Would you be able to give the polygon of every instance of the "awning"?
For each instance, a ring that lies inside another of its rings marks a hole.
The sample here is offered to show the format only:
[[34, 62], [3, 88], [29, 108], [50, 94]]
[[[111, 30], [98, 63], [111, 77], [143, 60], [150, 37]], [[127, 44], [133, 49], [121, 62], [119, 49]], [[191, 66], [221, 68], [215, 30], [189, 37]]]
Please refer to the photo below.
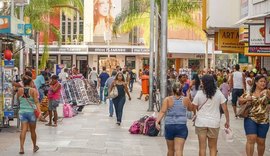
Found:
[[255, 20], [257, 21], [255, 22], [259, 22], [256, 20], [261, 20], [261, 22], [264, 22], [264, 17], [269, 16], [270, 14], [268, 13], [262, 13], [264, 14], [260, 14], [252, 16], [248, 16], [241, 19], [234, 24], [234, 26], [238, 26], [246, 23], [250, 23], [248, 22], [253, 23], [250, 21]]
[[[192, 40], [185, 40], [173, 39], [169, 39], [168, 42], [168, 51], [169, 53], [180, 54], [178, 53], [187, 54], [205, 54], [206, 50], [206, 45], [204, 41], [201, 41], [197, 40], [198, 41]], [[213, 49], [213, 40], [209, 40], [208, 45], [208, 53], [212, 53]], [[220, 51], [215, 51], [216, 55], [217, 54], [223, 53]]]
[[27, 38], [29, 37], [24, 37], [23, 35], [23, 40], [25, 44], [25, 47], [28, 48], [35, 49], [35, 41], [32, 39]]

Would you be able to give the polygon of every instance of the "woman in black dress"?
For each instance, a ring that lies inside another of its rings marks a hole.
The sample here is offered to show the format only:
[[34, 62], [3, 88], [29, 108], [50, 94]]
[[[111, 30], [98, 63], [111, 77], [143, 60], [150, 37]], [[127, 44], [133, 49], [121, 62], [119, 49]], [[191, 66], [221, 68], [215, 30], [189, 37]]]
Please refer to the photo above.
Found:
[[128, 90], [127, 83], [126, 83], [124, 78], [123, 73], [119, 72], [116, 76], [114, 81], [111, 86], [109, 91], [111, 92], [114, 87], [116, 87], [118, 91], [118, 96], [112, 99], [115, 109], [117, 119], [117, 123], [115, 124], [121, 125], [123, 110], [124, 105], [126, 100], [126, 93], [129, 97], [129, 100], [131, 100], [131, 97]]

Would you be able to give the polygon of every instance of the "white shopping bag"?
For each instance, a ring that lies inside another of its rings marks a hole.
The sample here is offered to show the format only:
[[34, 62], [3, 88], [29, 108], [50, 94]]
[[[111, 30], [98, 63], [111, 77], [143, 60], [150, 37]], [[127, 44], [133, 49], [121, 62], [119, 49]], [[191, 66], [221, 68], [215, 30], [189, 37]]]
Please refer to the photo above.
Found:
[[226, 142], [233, 142], [234, 140], [233, 135], [233, 131], [229, 128], [224, 128], [223, 133], [224, 139], [225, 137]]

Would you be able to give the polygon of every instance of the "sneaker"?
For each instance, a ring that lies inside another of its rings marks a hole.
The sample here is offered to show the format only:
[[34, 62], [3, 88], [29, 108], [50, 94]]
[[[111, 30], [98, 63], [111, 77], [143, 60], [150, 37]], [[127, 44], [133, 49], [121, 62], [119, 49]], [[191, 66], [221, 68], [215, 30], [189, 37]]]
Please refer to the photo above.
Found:
[[109, 117], [113, 117], [113, 115], [109, 115]]
[[119, 122], [115, 123], [119, 126], [121, 125], [121, 122]]

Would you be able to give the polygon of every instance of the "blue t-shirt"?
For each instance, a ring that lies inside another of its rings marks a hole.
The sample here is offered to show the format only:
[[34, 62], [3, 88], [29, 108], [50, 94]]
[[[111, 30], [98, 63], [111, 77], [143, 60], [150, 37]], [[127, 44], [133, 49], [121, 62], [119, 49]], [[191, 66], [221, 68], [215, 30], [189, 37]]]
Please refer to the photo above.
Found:
[[40, 76], [37, 76], [36, 80], [34, 82], [37, 89], [41, 89], [40, 88], [44, 83], [45, 85], [45, 79], [43, 75], [38, 75]]
[[109, 77], [109, 74], [105, 72], [103, 72], [99, 75], [100, 81], [101, 85], [100, 83], [101, 87], [103, 87], [105, 86], [105, 83]]
[[187, 83], [185, 83], [183, 87], [183, 92], [184, 96], [187, 96], [187, 92], [189, 88], [189, 84]]

